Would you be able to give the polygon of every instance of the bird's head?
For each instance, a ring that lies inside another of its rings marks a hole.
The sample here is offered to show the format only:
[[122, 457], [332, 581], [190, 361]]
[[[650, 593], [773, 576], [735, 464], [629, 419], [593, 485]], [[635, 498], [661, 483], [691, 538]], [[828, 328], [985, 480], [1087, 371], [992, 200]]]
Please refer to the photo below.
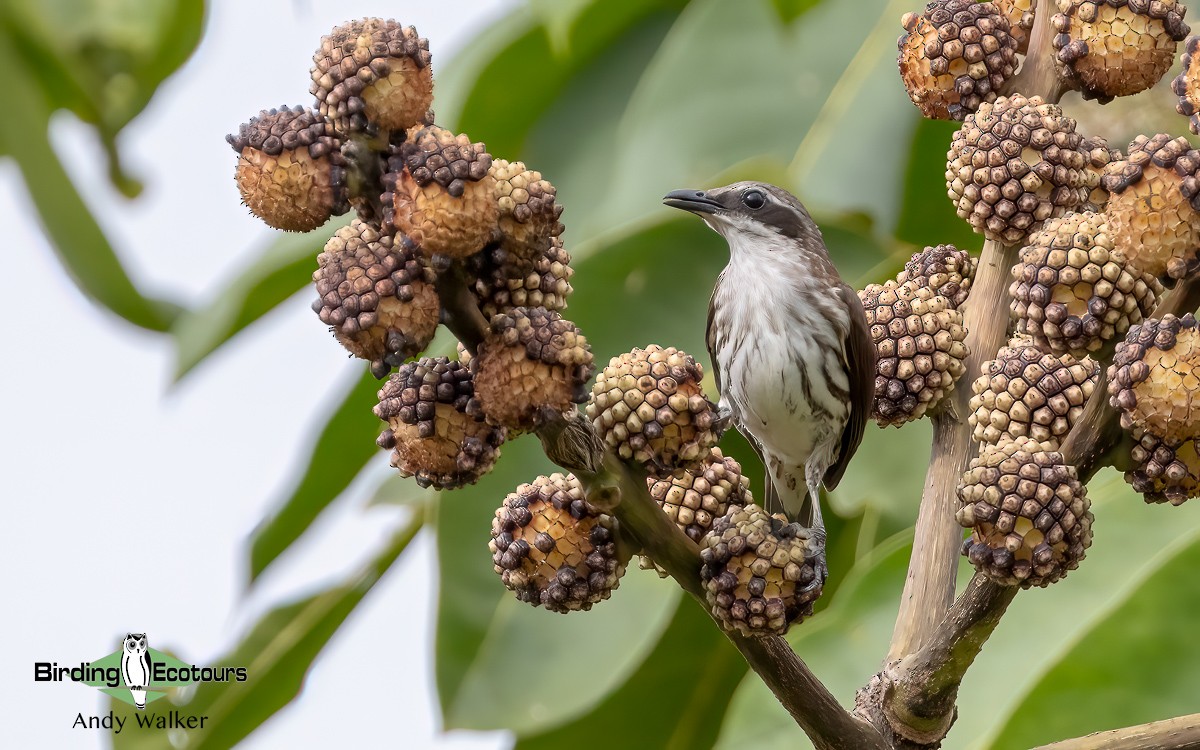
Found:
[[725, 238], [734, 252], [740, 246], [787, 247], [789, 239], [804, 246], [824, 249], [819, 230], [806, 209], [795, 196], [778, 186], [759, 182], [744, 181], [706, 191], [690, 189], [672, 191], [663, 198], [664, 204], [694, 213]]

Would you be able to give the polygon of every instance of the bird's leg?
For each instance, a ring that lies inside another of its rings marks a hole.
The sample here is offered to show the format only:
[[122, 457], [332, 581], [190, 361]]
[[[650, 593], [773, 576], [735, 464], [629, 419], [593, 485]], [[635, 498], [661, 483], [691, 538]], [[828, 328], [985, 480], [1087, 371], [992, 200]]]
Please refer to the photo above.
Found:
[[723, 399], [717, 404], [717, 415], [713, 423], [713, 430], [720, 436], [732, 426], [734, 421], [734, 413], [731, 407]]
[[820, 500], [820, 489], [821, 475], [814, 472], [809, 475], [815, 475], [815, 479], [808, 479], [807, 483], [811, 506], [811, 532], [816, 551], [814, 557], [814, 568], [816, 575], [812, 583], [806, 588], [821, 587], [829, 576], [826, 553], [826, 542], [827, 536], [822, 516]]

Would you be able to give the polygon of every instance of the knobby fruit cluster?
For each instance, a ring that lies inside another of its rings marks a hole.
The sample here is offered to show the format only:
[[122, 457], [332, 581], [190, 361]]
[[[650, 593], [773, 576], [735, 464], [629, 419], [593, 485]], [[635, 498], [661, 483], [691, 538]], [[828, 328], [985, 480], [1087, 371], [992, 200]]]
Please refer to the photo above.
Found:
[[[936, 350], [937, 335], [961, 343], [970, 287], [956, 300], [943, 285], [910, 272], [860, 292], [879, 352], [875, 418], [882, 425], [895, 425], [939, 410], [961, 374], [971, 379], [968, 423], [979, 452], [959, 482], [957, 521], [971, 532], [961, 551], [982, 574], [1003, 585], [1046, 586], [1077, 566], [1091, 543], [1093, 518], [1084, 481], [1060, 448], [1073, 430], [1099, 429], [1081, 422], [1088, 402], [1108, 398], [1125, 433], [1114, 460], [1147, 502], [1181, 503], [1200, 492], [1200, 397], [1194, 412], [1191, 401], [1199, 386], [1200, 338], [1194, 316], [1155, 315], [1167, 289], [1192, 281], [1200, 267], [1200, 154], [1185, 137], [1163, 134], [1140, 135], [1122, 152], [1095, 135], [1083, 134], [1056, 103], [1011, 90], [1037, 23], [1035, 0], [982, 1], [932, 0], [922, 12], [905, 14], [897, 64], [908, 95], [926, 117], [962, 120], [947, 153], [946, 186], [958, 215], [987, 240], [1020, 249], [1009, 286], [1011, 339], [975, 372], [965, 372], [965, 343], [957, 355], [919, 364], [904, 353]], [[1168, 71], [1188, 30], [1182, 5], [1172, 0], [1058, 0], [1049, 28], [1058, 86], [1103, 103], [1151, 88]], [[1182, 71], [1171, 86], [1193, 133], [1200, 133], [1200, 77], [1194, 37], [1183, 46]], [[973, 262], [965, 252], [956, 273], [968, 282]]]

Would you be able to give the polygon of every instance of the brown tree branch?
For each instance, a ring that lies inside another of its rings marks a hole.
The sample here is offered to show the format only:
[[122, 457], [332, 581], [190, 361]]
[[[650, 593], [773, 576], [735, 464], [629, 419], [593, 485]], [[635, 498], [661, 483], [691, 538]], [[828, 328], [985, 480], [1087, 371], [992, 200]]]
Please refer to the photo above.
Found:
[[[589, 422], [577, 413], [559, 414], [547, 409], [537, 431], [548, 457], [560, 466], [576, 473], [588, 492], [589, 501], [616, 516], [623, 535], [633, 547], [645, 552], [709, 613], [700, 573], [701, 563], [698, 547], [663, 513], [649, 494], [645, 474], [605, 451]], [[817, 750], [891, 750], [873, 726], [849, 714], [781, 637], [750, 638], [726, 631], [727, 637], [812, 741]], [[488, 328], [466, 283], [468, 275], [458, 262], [439, 267], [438, 290], [443, 304], [443, 321], [471, 352], [486, 335]]]
[[[1008, 336], [1007, 296], [1011, 267], [1017, 262], [1019, 249], [990, 240], [985, 241], [965, 313], [966, 343], [970, 351], [962, 381], [933, 418], [934, 436], [931, 457], [916, 526], [913, 551], [887, 661], [893, 662], [924, 647], [953, 601], [957, 565], [962, 531], [954, 519], [957, 481], [976, 453], [965, 419], [971, 394], [969, 384], [979, 373], [983, 363], [993, 358]], [[1056, 10], [1052, 0], [1038, 0], [1028, 55], [1020, 71], [1007, 84], [1003, 93], [1020, 92], [1029, 96], [1037, 95], [1056, 103], [1065, 91], [1056, 74], [1051, 19]]]
[[1083, 737], [1066, 740], [1038, 747], [1033, 750], [1200, 750], [1200, 713], [1171, 719], [1091, 734]]
[[887, 661], [892, 662], [919, 650], [933, 634], [953, 601], [957, 567], [962, 539], [962, 529], [955, 519], [957, 482], [977, 451], [964, 417], [969, 413], [970, 382], [1007, 339], [1007, 293], [1011, 268], [1017, 260], [1018, 249], [988, 240], [984, 246], [966, 307], [965, 322], [970, 355], [965, 362], [966, 373], [934, 418], [934, 436], [930, 462], [917, 522], [912, 555]]

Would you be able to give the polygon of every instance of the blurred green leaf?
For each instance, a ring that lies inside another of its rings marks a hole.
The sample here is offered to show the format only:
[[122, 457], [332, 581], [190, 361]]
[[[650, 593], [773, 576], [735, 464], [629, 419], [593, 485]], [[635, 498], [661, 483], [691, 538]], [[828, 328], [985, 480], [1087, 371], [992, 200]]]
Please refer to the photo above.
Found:
[[47, 236], [63, 265], [82, 292], [117, 315], [136, 325], [155, 331], [165, 331], [181, 309], [172, 303], [144, 296], [129, 278], [116, 254], [60, 163], [48, 139], [47, 131], [50, 114], [35, 86], [25, 63], [0, 39], [0, 63], [12, 78], [5, 92], [11, 104], [8, 115], [0, 119], [0, 153], [8, 154], [16, 162]]
[[95, 0], [81, 7], [79, 2], [15, 0], [0, 6], [0, 61], [10, 78], [6, 92], [8, 111], [0, 127], [0, 151], [15, 160], [47, 234], [58, 256], [82, 292], [124, 319], [150, 330], [165, 331], [180, 312], [179, 306], [143, 295], [127, 275], [111, 245], [79, 195], [48, 140], [47, 131], [52, 113], [67, 107], [84, 120], [97, 126], [108, 153], [115, 184], [129, 194], [139, 187], [120, 173], [115, 148], [116, 135], [147, 103], [158, 85], [192, 53], [201, 33], [204, 4], [198, 0], [161, 0], [152, 3], [119, 0], [120, 4]]
[[[1195, 710], [1193, 687], [1176, 694], [1171, 686], [1189, 678], [1196, 656], [1178, 645], [1189, 642], [1189, 631], [1174, 630], [1192, 622], [1199, 606], [1194, 584], [1180, 578], [1195, 570], [1196, 546], [1200, 541], [1200, 506], [1146, 506], [1116, 472], [1108, 469], [1090, 482], [1089, 493], [1093, 503], [1095, 541], [1077, 570], [1048, 589], [1021, 592], [967, 675], [959, 695], [959, 717], [948, 739], [956, 746], [975, 750], [1014, 746], [1035, 727], [1021, 712], [1031, 710], [1048, 721], [1034, 745], [1119, 724], [1137, 723]], [[1069, 688], [1076, 676], [1095, 675], [1107, 669], [1106, 663], [1125, 669], [1114, 682], [1090, 681], [1086, 700], [1077, 701], [1061, 691], [1042, 710], [1031, 705], [1034, 697]], [[1051, 719], [1048, 714], [1055, 706], [1070, 716]]]
[[179, 381], [202, 361], [251, 325], [311, 283], [317, 256], [330, 236], [349, 221], [345, 217], [313, 233], [280, 235], [270, 244], [208, 303], [182, 314], [175, 322], [171, 330], [177, 349], [174, 378]]
[[958, 123], [922, 119], [917, 124], [908, 149], [902, 193], [903, 199], [895, 232], [895, 238], [919, 247], [949, 243], [978, 255], [984, 239], [973, 232], [968, 224], [956, 216], [954, 203], [947, 197], [945, 175], [946, 154], [953, 134], [958, 128]]
[[906, 164], [903, 151], [886, 149], [882, 144], [906, 141], [921, 118], [897, 82], [895, 41], [898, 17], [909, 8], [909, 0], [892, 0], [880, 14], [828, 94], [796, 151], [789, 170], [789, 182], [813, 212], [868, 211], [878, 227], [890, 230], [899, 219], [900, 205], [904, 195], [902, 181]]
[[[574, 718], [591, 708], [627, 679], [652, 650], [679, 602], [679, 589], [651, 572], [639, 570], [634, 560], [611, 599], [598, 604], [586, 614], [560, 615], [520, 602], [503, 588], [498, 576], [492, 573], [492, 585], [502, 595], [483, 639], [453, 701], [444, 711], [445, 726], [454, 729], [509, 729], [518, 733], [539, 732]], [[496, 689], [520, 675], [527, 675], [535, 669], [537, 689], [532, 692]], [[475, 548], [487, 551], [486, 545], [477, 544]]]
[[667, 750], [688, 750], [711, 747], [717, 735], [731, 695], [748, 668], [741, 656], [697, 602], [685, 597], [650, 655], [619, 689], [613, 691], [589, 713], [551, 731], [519, 738], [514, 750], [555, 750], [569, 746], [578, 750], [645, 747]]
[[[331, 638], [389, 568], [396, 562], [422, 526], [422, 515], [418, 513], [358, 572], [340, 585], [268, 612], [230, 653], [208, 666], [246, 667], [246, 682], [201, 683], [170, 697], [172, 701], [187, 701], [170, 708], [185, 716], [206, 716], [205, 729], [183, 732], [188, 750], [221, 750], [232, 748], [300, 694], [309, 669]], [[182, 746], [177, 732], [126, 731], [112, 736], [114, 750], [167, 750]], [[136, 708], [113, 698], [110, 709], [124, 716], [130, 725], [135, 723]]]
[[848, 471], [835, 491], [831, 495], [831, 504], [842, 516], [859, 512], [865, 507], [870, 507], [886, 516], [894, 523], [909, 525], [915, 519], [923, 490], [932, 432], [929, 420], [920, 420], [903, 426], [902, 430], [880, 428], [873, 424], [868, 424], [863, 440]]
[[[1145, 578], [1119, 602], [1111, 602], [1107, 612], [1091, 619], [1089, 631], [1083, 633], [1056, 665], [1027, 693], [992, 746], [998, 750], [1025, 748], [1098, 731], [1155, 721], [1195, 712], [1200, 691], [1200, 651], [1188, 646], [1193, 642], [1200, 613], [1200, 589], [1195, 584], [1196, 571], [1200, 568], [1200, 534], [1195, 533], [1179, 538], [1145, 562]], [[1063, 711], [1063, 706], [1088, 706], [1086, 711]]]
[[515, 159], [522, 153], [528, 131], [549, 106], [565, 91], [576, 71], [596, 56], [607, 51], [609, 44], [648, 15], [683, 5], [685, 0], [591, 0], [586, 7], [572, 14], [571, 32], [562, 57], [556, 59], [549, 38], [531, 10], [525, 7], [514, 14], [515, 19], [504, 24], [505, 35], [512, 35], [512, 43], [497, 49], [490, 59], [468, 58], [467, 63], [474, 74], [468, 83], [459, 75], [449, 75], [451, 86], [448, 91], [439, 86], [439, 117], [488, 144], [489, 150], [499, 157]]
[[[447, 728], [481, 729], [508, 728], [524, 731], [539, 731], [568, 720], [589, 709], [631, 673], [652, 648], [678, 602], [678, 591], [644, 571], [629, 570], [611, 600], [596, 605], [592, 612], [563, 616], [519, 602], [506, 590], [492, 568], [485, 530], [506, 494], [520, 485], [554, 469], [543, 456], [537, 439], [527, 435], [505, 446], [498, 467], [476, 485], [442, 494], [437, 511], [438, 549], [441, 582], [437, 644], [437, 674], [444, 721]], [[536, 692], [496, 690], [532, 667], [535, 663], [548, 665], [538, 676]], [[571, 664], [569, 669], [548, 668], [557, 664]]]
[[789, 24], [821, 2], [821, 0], [772, 0], [772, 4], [782, 21]]
[[508, 596], [492, 567], [486, 536], [495, 512], [505, 496], [521, 483], [530, 481], [540, 474], [548, 474], [557, 469], [545, 457], [536, 438], [525, 436], [504, 445], [496, 468], [474, 485], [442, 494], [436, 506], [437, 548], [440, 581], [436, 645], [436, 672], [438, 693], [443, 714], [448, 715], [458, 700], [464, 682], [486, 639], [503, 597]]
[[206, 3], [200, 0], [10, 0], [4, 16], [6, 30], [49, 96], [51, 109], [68, 108], [84, 121], [96, 126], [110, 160], [110, 171], [114, 184], [128, 195], [135, 195], [141, 186], [122, 173], [115, 141], [118, 132], [146, 107], [157, 87], [192, 54], [202, 34]]
[[[908, 531], [887, 540], [860, 561], [848, 575], [837, 598], [825, 612], [791, 630], [787, 639], [818, 678], [849, 708], [855, 692], [879, 667], [891, 635], [898, 606], [898, 596], [903, 584], [911, 551], [912, 533]], [[794, 721], [755, 674], [749, 673], [743, 680], [732, 700], [716, 746], [722, 750], [751, 747], [760, 750], [811, 748], [811, 743], [797, 728]]]
[[250, 549], [250, 579], [252, 583], [281, 554], [306, 531], [318, 516], [353, 480], [369, 460], [380, 451], [373, 441], [382, 425], [372, 412], [381, 383], [365, 371], [345, 393], [323, 426], [296, 487], [272, 515], [260, 523], [251, 536]]
[[369, 503], [370, 506], [410, 506], [427, 507], [438, 500], [439, 495], [438, 491], [431, 488], [423, 488], [418, 485], [410, 478], [403, 477], [396, 473], [391, 473], [378, 486]]

